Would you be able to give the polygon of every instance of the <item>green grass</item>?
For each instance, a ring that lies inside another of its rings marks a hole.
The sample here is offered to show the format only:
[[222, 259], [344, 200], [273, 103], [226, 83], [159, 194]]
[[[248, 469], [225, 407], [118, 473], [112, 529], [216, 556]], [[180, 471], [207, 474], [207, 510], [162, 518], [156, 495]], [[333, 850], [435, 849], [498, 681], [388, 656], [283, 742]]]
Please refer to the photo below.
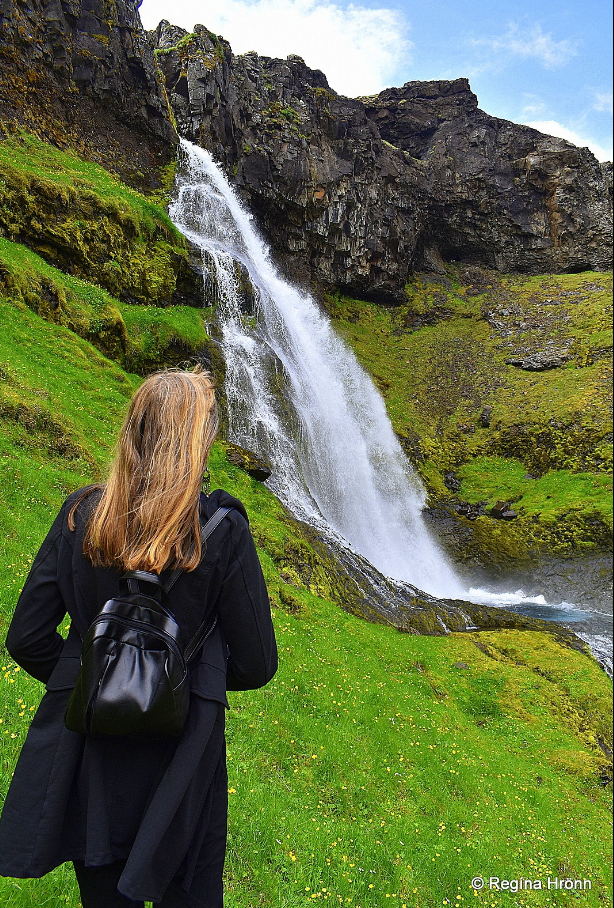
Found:
[[152, 234], [162, 223], [170, 233], [175, 233], [176, 229], [159, 203], [148, 199], [136, 190], [132, 189], [100, 165], [86, 161], [68, 150], [62, 150], [26, 133], [9, 137], [0, 142], [0, 166], [4, 173], [17, 172], [31, 185], [53, 183], [58, 191], [65, 190], [67, 199], [75, 189], [91, 194], [92, 200], [102, 199], [110, 208], [115, 209], [127, 219], [132, 217], [134, 230], [138, 231], [144, 228]]
[[[472, 502], [514, 499], [522, 510], [520, 520], [503, 528], [490, 519], [475, 523], [477, 556], [497, 559], [495, 537], [509, 536], [500, 556], [521, 560], [537, 550], [568, 555], [611, 543], [612, 519], [611, 490], [612, 456], [611, 274], [585, 274], [515, 278], [482, 273], [474, 286], [453, 271], [442, 281], [415, 278], [407, 289], [407, 304], [389, 309], [336, 295], [327, 302], [335, 324], [382, 392], [394, 427], [408, 455], [426, 484], [432, 506], [447, 505], [453, 498]], [[564, 366], [540, 372], [526, 371], [505, 363], [512, 356], [550, 349], [564, 352], [570, 359]], [[455, 472], [462, 486], [454, 497], [444, 483], [447, 472]], [[483, 408], [491, 407], [490, 426], [479, 424]], [[562, 521], [566, 529], [561, 535], [551, 531], [555, 521]]]
[[205, 308], [197, 309], [187, 306], [173, 306], [170, 310], [151, 306], [132, 306], [120, 303], [120, 310], [126, 327], [128, 339], [128, 348], [125, 361], [126, 367], [143, 374], [158, 368], [163, 364], [171, 364], [198, 354], [210, 348], [210, 340], [206, 330], [206, 323], [211, 318], [212, 310]]
[[[247, 506], [271, 596], [281, 658], [279, 674], [264, 691], [234, 695], [228, 717], [230, 832], [226, 879], [228, 908], [299, 908], [317, 902], [364, 908], [435, 908], [446, 904], [502, 906], [603, 906], [611, 898], [608, 763], [599, 741], [611, 742], [611, 684], [594, 662], [555, 643], [547, 634], [507, 631], [429, 638], [404, 635], [345, 613], [330, 601], [333, 567], [320, 562], [269, 491], [226, 461], [223, 444], [217, 444], [210, 459], [214, 481], [243, 500]], [[49, 323], [26, 307], [6, 299], [0, 304], [0, 458], [4, 467], [0, 516], [0, 636], [4, 633], [30, 563], [66, 493], [104, 474], [114, 436], [138, 380], [64, 326]], [[3, 654], [0, 658], [0, 799], [6, 788], [42, 689]], [[80, 904], [69, 869], [61, 868], [40, 881], [0, 880], [0, 903], [7, 908]], [[478, 874], [514, 878], [580, 877], [592, 879], [590, 893], [545, 892], [473, 894], [469, 881]], [[308, 562], [309, 586], [300, 564]]]
[[[320, 600], [305, 598], [305, 612], [296, 617], [275, 612], [275, 625], [281, 649], [281, 670], [266, 691], [232, 696], [233, 708], [228, 716], [230, 832], [226, 879], [228, 908], [303, 906], [313, 899], [370, 908], [475, 903], [469, 881], [476, 875], [539, 879], [555, 876], [590, 878], [594, 888], [571, 902], [592, 906], [607, 904], [609, 898], [608, 793], [600, 781], [605, 761], [594, 741], [606, 725], [607, 683], [586, 657], [564, 651], [536, 635], [518, 632], [480, 634], [491, 655], [476, 649], [472, 635], [444, 639], [407, 637], [346, 615]], [[4, 710], [3, 762], [12, 765], [41, 688], [5, 661], [0, 681]], [[41, 881], [19, 881], [19, 893], [8, 880], [0, 883], [6, 906], [41, 904], [67, 883], [64, 869]], [[520, 895], [511, 904], [522, 906], [568, 905], [570, 895], [534, 892]], [[509, 906], [508, 895], [481, 894], [482, 905]], [[67, 904], [78, 905], [75, 893]]]
[[536, 515], [548, 523], [554, 523], [562, 512], [577, 511], [588, 515], [604, 515], [612, 526], [612, 487], [611, 478], [605, 474], [574, 473], [564, 470], [551, 471], [539, 478], [527, 480], [526, 469], [522, 463], [511, 458], [493, 457], [478, 457], [463, 465], [456, 474], [461, 481], [461, 493], [464, 499], [473, 503], [484, 501], [491, 506], [501, 499], [512, 502], [516, 510]]

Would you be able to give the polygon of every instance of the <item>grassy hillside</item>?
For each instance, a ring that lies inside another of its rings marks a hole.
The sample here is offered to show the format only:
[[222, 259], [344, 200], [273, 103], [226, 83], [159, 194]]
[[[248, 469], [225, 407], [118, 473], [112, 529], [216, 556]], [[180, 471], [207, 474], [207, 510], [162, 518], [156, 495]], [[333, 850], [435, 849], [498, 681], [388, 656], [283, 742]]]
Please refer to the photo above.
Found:
[[[456, 556], [494, 563], [520, 563], [547, 552], [568, 556], [611, 545], [612, 519], [612, 330], [612, 275], [592, 273], [534, 277], [503, 277], [475, 269], [438, 278], [416, 278], [407, 288], [407, 304], [390, 309], [338, 296], [327, 301], [336, 325], [381, 388], [395, 429], [428, 487], [431, 505], [455, 516], [460, 501], [472, 506], [472, 519], [457, 517], [465, 532], [460, 533]], [[500, 499], [511, 503], [519, 518], [506, 522], [495, 520], [487, 513]], [[549, 367], [536, 370], [540, 357], [548, 359]]]
[[186, 306], [163, 307], [152, 305], [134, 305], [120, 301], [95, 284], [65, 273], [47, 263], [38, 255], [25, 246], [0, 237], [0, 291], [18, 305], [26, 306], [53, 324], [65, 326], [94, 345], [103, 353], [134, 373], [145, 374], [164, 365], [173, 365], [209, 349], [210, 341], [206, 329], [206, 321], [211, 315], [211, 310]]
[[[369, 908], [475, 903], [470, 881], [477, 875], [547, 879], [548, 875], [591, 879], [593, 888], [572, 897], [582, 905], [599, 906], [609, 900], [609, 765], [606, 752], [611, 745], [610, 682], [590, 658], [557, 645], [547, 634], [507, 631], [428, 638], [407, 636], [346, 614], [325, 597], [326, 570], [314, 570], [310, 590], [292, 568], [314, 556], [269, 491], [227, 462], [220, 444], [213, 455], [214, 480], [246, 501], [270, 590], [281, 655], [281, 670], [266, 691], [234, 696], [228, 719], [231, 817], [227, 881], [228, 908], [293, 908], [317, 901]], [[138, 380], [63, 325], [50, 324], [19, 301], [0, 300], [0, 365], [1, 369], [0, 450], [3, 466], [3, 493], [0, 508], [0, 637], [4, 632], [30, 562], [65, 494], [104, 472], [115, 431]], [[4, 792], [42, 689], [4, 655], [0, 660], [0, 793]], [[62, 867], [42, 881], [0, 880], [2, 906], [79, 905], [71, 874]], [[569, 905], [569, 892], [518, 893], [513, 905]], [[484, 905], [510, 905], [508, 893], [484, 892], [477, 896]]]
[[[48, 261], [65, 271], [103, 287], [115, 296], [130, 302], [164, 305], [198, 299], [198, 280], [189, 265], [187, 243], [171, 222], [163, 206], [165, 193], [148, 198], [127, 186], [100, 166], [83, 160], [67, 151], [62, 151], [27, 134], [20, 133], [0, 139], [0, 235], [27, 245]], [[168, 167], [162, 175], [162, 182], [170, 189], [175, 167]]]

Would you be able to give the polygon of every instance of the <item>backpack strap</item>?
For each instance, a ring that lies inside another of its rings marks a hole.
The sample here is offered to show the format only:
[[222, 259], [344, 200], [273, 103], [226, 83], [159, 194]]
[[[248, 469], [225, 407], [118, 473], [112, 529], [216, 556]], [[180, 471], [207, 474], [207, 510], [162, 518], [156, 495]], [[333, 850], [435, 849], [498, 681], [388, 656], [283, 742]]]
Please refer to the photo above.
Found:
[[[203, 543], [205, 542], [226, 515], [233, 508], [223, 507], [219, 507], [214, 513], [201, 530], [201, 536]], [[158, 581], [167, 595], [183, 571], [181, 568], [176, 568], [171, 574], [165, 583]], [[133, 572], [136, 573], [146, 573], [144, 572]], [[149, 575], [153, 577], [157, 575]]]
[[[187, 663], [214, 630], [217, 624], [217, 615], [215, 615], [211, 624], [206, 628], [209, 620], [208, 615], [199, 627], [187, 646], [184, 651], [184, 657]], [[204, 543], [217, 527], [232, 508], [220, 507], [215, 512], [202, 529], [202, 537]], [[169, 591], [182, 572], [181, 569], [176, 569], [171, 575], [164, 587], [166, 594]]]
[[138, 581], [150, 583], [164, 589], [164, 585], [161, 579], [158, 575], [151, 572], [140, 570], [133, 570], [125, 572], [121, 577], [127, 581], [129, 593], [139, 593]]

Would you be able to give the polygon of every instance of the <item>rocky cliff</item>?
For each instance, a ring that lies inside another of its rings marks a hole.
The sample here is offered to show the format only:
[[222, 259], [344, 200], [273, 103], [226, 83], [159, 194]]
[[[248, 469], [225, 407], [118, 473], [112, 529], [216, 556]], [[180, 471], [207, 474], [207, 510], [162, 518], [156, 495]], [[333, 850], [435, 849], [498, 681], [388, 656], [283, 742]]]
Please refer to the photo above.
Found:
[[309, 69], [299, 56], [277, 61], [252, 53], [234, 57], [228, 44], [199, 25], [192, 34], [163, 22], [149, 35], [181, 135], [209, 149], [233, 178], [278, 254], [295, 276], [380, 301], [400, 301], [411, 270], [442, 271], [445, 261], [480, 263], [498, 270], [533, 273], [606, 269], [611, 265], [611, 165], [600, 165], [588, 150], [481, 112], [467, 81], [411, 83], [371, 98], [349, 99], [332, 92], [323, 73]]
[[132, 182], [146, 185], [156, 181], [155, 168], [172, 159], [177, 138], [155, 67], [153, 55], [140, 21], [137, 0], [30, 0], [26, 3], [0, 0], [0, 122], [5, 132], [20, 126], [61, 147], [68, 146], [120, 173]]
[[400, 302], [411, 271], [441, 272], [446, 261], [477, 263], [500, 271], [557, 272], [609, 268], [610, 264], [612, 167], [599, 164], [589, 151], [483, 113], [467, 81], [410, 83], [370, 98], [348, 99], [332, 91], [323, 73], [309, 69], [299, 56], [276, 61], [253, 53], [235, 57], [228, 43], [198, 25], [192, 34], [163, 21], [148, 37], [141, 27], [137, 0], [0, 0], [0, 125], [6, 133], [22, 127], [44, 139], [106, 165], [134, 185], [151, 186], [159, 180], [159, 165], [172, 160], [179, 133], [211, 150], [231, 176], [281, 260], [294, 278], [384, 302]]
[[561, 139], [543, 135], [533, 129], [491, 116], [478, 109], [478, 101], [465, 78], [450, 82], [409, 82], [400, 89], [387, 89], [374, 98], [364, 99], [369, 119], [377, 125], [383, 139], [424, 162], [427, 176], [428, 220], [426, 231], [430, 244], [446, 260], [481, 263], [505, 272], [550, 272], [596, 270], [611, 268], [612, 164], [599, 164], [587, 148], [578, 148]]

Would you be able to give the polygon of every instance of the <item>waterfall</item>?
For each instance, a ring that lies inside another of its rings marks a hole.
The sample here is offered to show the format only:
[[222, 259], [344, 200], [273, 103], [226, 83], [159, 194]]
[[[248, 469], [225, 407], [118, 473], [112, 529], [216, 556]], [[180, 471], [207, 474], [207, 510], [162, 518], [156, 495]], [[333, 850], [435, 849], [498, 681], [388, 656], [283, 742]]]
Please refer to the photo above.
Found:
[[582, 634], [600, 660], [611, 667], [611, 619], [565, 602], [553, 607], [542, 595], [526, 596], [524, 592], [466, 589], [426, 529], [421, 514], [425, 501], [424, 489], [407, 460], [394, 433], [378, 390], [311, 296], [283, 279], [271, 260], [269, 250], [253, 226], [252, 220], [208, 152], [182, 139], [175, 194], [169, 213], [177, 228], [201, 251], [207, 293], [214, 296], [225, 363], [230, 440], [257, 453], [272, 464], [273, 474], [266, 484], [296, 517], [316, 527], [331, 544], [343, 564], [361, 576], [381, 615], [402, 605], [416, 589], [437, 597], [505, 607], [528, 615], [559, 621]]
[[[208, 285], [214, 288], [225, 363], [230, 440], [261, 455], [273, 465], [273, 474], [267, 485], [295, 515], [323, 531], [331, 531], [386, 576], [405, 581], [438, 597], [463, 597], [463, 587], [425, 527], [421, 515], [426, 495], [396, 439], [380, 394], [347, 345], [336, 334], [312, 297], [281, 278], [250, 218], [208, 152], [183, 140], [175, 200], [168, 211], [179, 230], [202, 251]], [[254, 291], [246, 307], [244, 287], [246, 274]]]

